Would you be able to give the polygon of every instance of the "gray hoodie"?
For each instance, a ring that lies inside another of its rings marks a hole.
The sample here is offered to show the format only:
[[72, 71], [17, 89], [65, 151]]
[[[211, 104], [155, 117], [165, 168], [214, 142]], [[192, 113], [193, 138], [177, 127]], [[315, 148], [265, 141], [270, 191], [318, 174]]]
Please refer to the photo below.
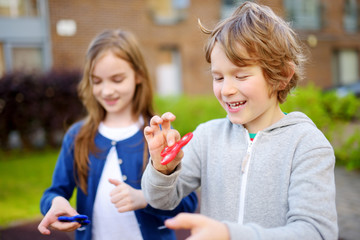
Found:
[[242, 125], [232, 124], [227, 118], [213, 120], [198, 126], [194, 133], [194, 137], [184, 149], [184, 157], [181, 163], [172, 175], [164, 175], [157, 171], [149, 163], [142, 178], [142, 187], [146, 199], [154, 207], [162, 209], [174, 209], [184, 196], [201, 187], [201, 214], [226, 223], [232, 239], [338, 239], [337, 216], [335, 202], [335, 192], [334, 169], [335, 159], [333, 150], [330, 144], [321, 132], [305, 114], [298, 112], [294, 112], [287, 115], [271, 126], [258, 133], [253, 142], [250, 141], [248, 132]]

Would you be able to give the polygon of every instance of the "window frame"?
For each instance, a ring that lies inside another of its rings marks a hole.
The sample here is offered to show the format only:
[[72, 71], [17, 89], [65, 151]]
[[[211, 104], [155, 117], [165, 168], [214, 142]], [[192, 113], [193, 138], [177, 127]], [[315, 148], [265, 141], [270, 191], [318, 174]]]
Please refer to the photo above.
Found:
[[[336, 86], [344, 86], [353, 84], [360, 81], [360, 52], [355, 48], [340, 48], [334, 50], [332, 56], [332, 68], [333, 84]], [[354, 81], [350, 81], [343, 79], [343, 75], [342, 73], [344, 70], [341, 66], [346, 64], [342, 63], [341, 62], [341, 53], [348, 51], [355, 53], [357, 63], [355, 63], [356, 69], [357, 69], [357, 73], [355, 73], [356, 77], [355, 77]]]
[[[321, 0], [284, 0], [284, 6], [288, 20], [291, 21], [294, 28], [300, 30], [320, 30], [323, 26], [322, 18], [323, 14], [323, 9]], [[310, 14], [306, 14], [306, 11], [300, 11], [305, 9], [305, 7], [309, 6], [309, 2], [306, 1], [310, 1], [314, 6], [315, 15]]]
[[[359, 8], [357, 0], [344, 0], [343, 20], [343, 27], [346, 32], [353, 33], [358, 31], [359, 27]], [[349, 3], [349, 5], [346, 4]]]

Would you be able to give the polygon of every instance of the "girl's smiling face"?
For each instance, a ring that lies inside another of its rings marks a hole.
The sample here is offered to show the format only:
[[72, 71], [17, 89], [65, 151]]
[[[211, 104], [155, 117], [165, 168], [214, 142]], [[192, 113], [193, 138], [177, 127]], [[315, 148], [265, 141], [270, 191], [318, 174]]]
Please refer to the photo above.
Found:
[[116, 117], [131, 118], [132, 112], [132, 104], [136, 86], [139, 82], [134, 71], [128, 62], [116, 56], [111, 51], [107, 51], [101, 58], [97, 60], [91, 75], [91, 80], [93, 88], [93, 93], [98, 102], [103, 106], [107, 113], [105, 117]]
[[222, 47], [219, 43], [216, 43], [211, 54], [211, 71], [213, 78], [213, 90], [215, 95], [222, 106], [226, 111], [231, 122], [237, 124], [242, 124], [251, 133], [255, 133], [271, 125], [283, 117], [284, 115], [281, 111], [277, 99], [276, 94], [269, 96], [269, 87], [264, 77], [261, 67], [257, 65], [255, 65], [240, 67], [231, 62], [226, 55]]

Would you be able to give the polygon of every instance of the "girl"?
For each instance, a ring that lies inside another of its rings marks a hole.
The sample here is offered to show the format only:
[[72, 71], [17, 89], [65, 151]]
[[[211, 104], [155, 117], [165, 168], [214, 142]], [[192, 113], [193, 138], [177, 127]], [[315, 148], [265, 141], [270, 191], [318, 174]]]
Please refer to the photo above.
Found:
[[[48, 227], [64, 231], [72, 231], [76, 229], [76, 239], [175, 239], [175, 233], [171, 230], [162, 228], [165, 219], [182, 211], [191, 212], [195, 211], [197, 204], [196, 194], [192, 193], [183, 199], [179, 205], [172, 211], [163, 211], [154, 209], [147, 204], [140, 188], [142, 173], [148, 158], [148, 150], [144, 140], [143, 132], [144, 124], [148, 122], [153, 115], [152, 100], [152, 88], [147, 69], [134, 36], [128, 32], [120, 30], [106, 30], [97, 36], [91, 43], [87, 52], [83, 78], [78, 86], [79, 94], [88, 113], [87, 117], [83, 120], [74, 124], [66, 134], [64, 138], [62, 148], [54, 172], [52, 186], [46, 190], [41, 200], [41, 211], [45, 216], [37, 228], [43, 234], [50, 234]], [[92, 223], [83, 227], [78, 222], [64, 223], [57, 220], [60, 215], [73, 216], [79, 214], [87, 215]], [[73, 209], [68, 201], [72, 194], [75, 187], [77, 187], [77, 210]]]

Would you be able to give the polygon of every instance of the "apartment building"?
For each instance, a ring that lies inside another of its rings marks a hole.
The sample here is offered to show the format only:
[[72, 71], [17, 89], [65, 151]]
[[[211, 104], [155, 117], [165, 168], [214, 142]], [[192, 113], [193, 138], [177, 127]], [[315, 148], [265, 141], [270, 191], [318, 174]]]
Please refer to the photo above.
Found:
[[[104, 29], [120, 28], [134, 32], [140, 43], [158, 94], [210, 94], [212, 90], [211, 78], [208, 65], [205, 60], [203, 47], [207, 37], [198, 28], [198, 18], [207, 28], [212, 28], [221, 19], [229, 15], [243, 0], [94, 0], [0, 0], [0, 73], [3, 74], [8, 71], [46, 71], [52, 69], [82, 69], [86, 50], [89, 43], [94, 36]], [[269, 5], [275, 12], [289, 21], [310, 50], [306, 79], [302, 84], [312, 82], [323, 88], [351, 84], [360, 81], [360, 43], [359, 18], [360, 0], [258, 0], [262, 4]]]

